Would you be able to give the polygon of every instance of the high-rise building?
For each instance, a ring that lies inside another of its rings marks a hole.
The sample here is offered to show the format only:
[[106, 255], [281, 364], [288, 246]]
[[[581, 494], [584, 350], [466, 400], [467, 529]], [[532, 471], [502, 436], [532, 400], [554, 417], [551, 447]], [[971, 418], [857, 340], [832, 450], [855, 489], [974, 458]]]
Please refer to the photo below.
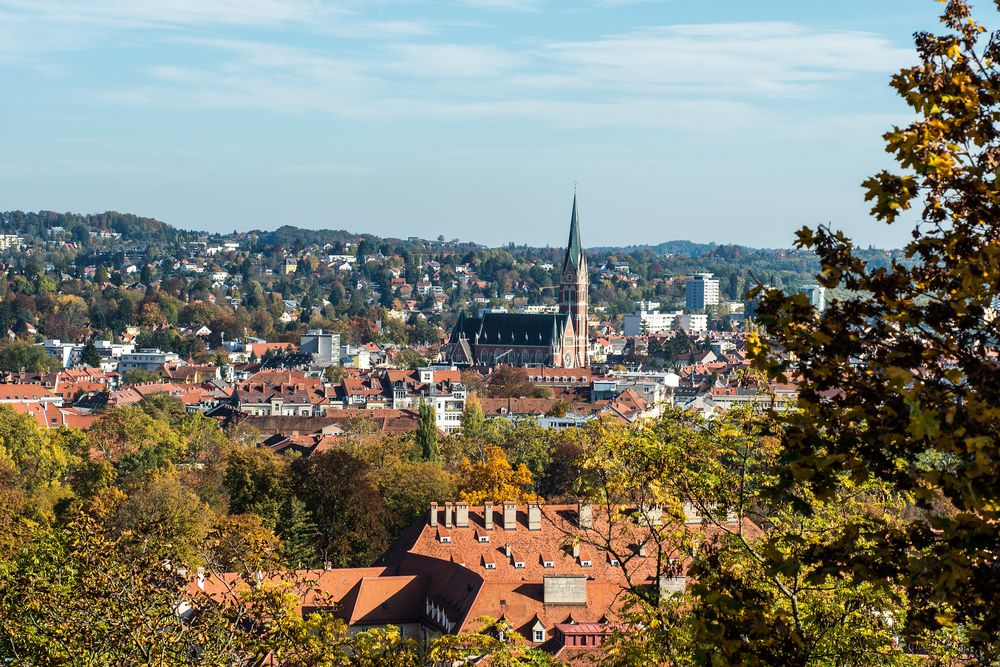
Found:
[[718, 305], [720, 292], [718, 279], [714, 279], [712, 273], [698, 273], [686, 282], [686, 310], [704, 310], [709, 306]]
[[812, 285], [806, 285], [800, 288], [800, 292], [808, 298], [810, 304], [821, 314], [825, 309], [825, 287], [814, 284]]

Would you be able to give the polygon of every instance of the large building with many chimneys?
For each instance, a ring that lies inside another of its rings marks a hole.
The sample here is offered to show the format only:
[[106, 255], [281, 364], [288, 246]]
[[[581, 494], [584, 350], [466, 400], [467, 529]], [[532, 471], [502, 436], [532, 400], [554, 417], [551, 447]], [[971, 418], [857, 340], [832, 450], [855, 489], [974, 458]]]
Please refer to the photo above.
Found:
[[589, 279], [586, 256], [581, 243], [577, 203], [574, 195], [569, 238], [563, 263], [559, 292], [559, 312], [550, 314], [531, 314], [486, 312], [477, 318], [461, 314], [452, 332], [447, 348], [448, 360], [457, 365], [501, 366], [537, 366], [572, 369], [589, 367], [588, 346], [588, 333]]

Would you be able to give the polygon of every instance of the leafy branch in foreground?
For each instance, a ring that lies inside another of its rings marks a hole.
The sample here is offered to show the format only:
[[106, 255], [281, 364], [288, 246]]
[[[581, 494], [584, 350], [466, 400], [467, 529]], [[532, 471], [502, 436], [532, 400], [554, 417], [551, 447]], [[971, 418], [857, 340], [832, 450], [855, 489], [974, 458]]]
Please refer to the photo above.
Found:
[[785, 432], [780, 487], [808, 501], [810, 495], [829, 503], [846, 489], [875, 481], [912, 500], [906, 522], [890, 525], [876, 540], [877, 561], [872, 559], [863, 536], [847, 532], [838, 541], [811, 554], [813, 565], [831, 570], [845, 569], [874, 584], [894, 575], [906, 581], [911, 610], [903, 633], [918, 648], [929, 631], [953, 632], [968, 639], [968, 658], [989, 662], [1000, 658], [1000, 575], [1000, 381], [996, 353], [1000, 332], [995, 299], [1000, 290], [1000, 200], [996, 177], [1000, 159], [1000, 69], [1000, 38], [974, 21], [968, 2], [950, 0], [943, 14], [944, 34], [916, 34], [919, 63], [896, 74], [891, 84], [916, 114], [914, 122], [886, 133], [886, 147], [900, 166], [897, 172], [882, 171], [864, 183], [875, 218], [891, 224], [918, 207], [921, 211], [902, 259], [885, 268], [870, 268], [844, 234], [825, 228], [800, 230], [798, 246], [815, 251], [821, 260], [820, 283], [848, 291], [819, 317], [801, 297], [766, 291], [758, 315], [769, 335], [751, 344], [757, 366], [777, 377], [796, 374], [800, 382], [800, 412], [790, 416]]

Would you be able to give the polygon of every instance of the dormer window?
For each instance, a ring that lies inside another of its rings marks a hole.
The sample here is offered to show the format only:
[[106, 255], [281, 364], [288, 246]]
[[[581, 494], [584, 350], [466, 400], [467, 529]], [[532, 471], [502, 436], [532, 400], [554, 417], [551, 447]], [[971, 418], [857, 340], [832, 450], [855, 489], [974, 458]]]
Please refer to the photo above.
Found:
[[515, 561], [514, 565], [515, 569], [524, 569], [526, 564], [522, 561]]
[[536, 623], [532, 627], [531, 635], [533, 643], [541, 643], [545, 641], [546, 630], [545, 627], [540, 620], [536, 620]]
[[489, 535], [482, 534], [478, 536], [478, 542], [481, 543], [488, 543], [490, 540]]
[[443, 543], [448, 544], [446, 543], [451, 543], [451, 537], [447, 535], [442, 535], [440, 538], [440, 542]]
[[496, 563], [494, 562], [486, 562], [484, 565], [485, 569], [490, 570], [495, 570], [496, 568]]
[[615, 558], [611, 558], [610, 561], [610, 565], [613, 567], [618, 567], [620, 566], [620, 562], [619, 560]]
[[554, 568], [555, 564], [554, 561], [548, 560], [544, 560], [543, 563], [543, 567], [546, 568]]
[[581, 567], [585, 568], [589, 568], [592, 564], [591, 560], [587, 559], [581, 559], [580, 564]]

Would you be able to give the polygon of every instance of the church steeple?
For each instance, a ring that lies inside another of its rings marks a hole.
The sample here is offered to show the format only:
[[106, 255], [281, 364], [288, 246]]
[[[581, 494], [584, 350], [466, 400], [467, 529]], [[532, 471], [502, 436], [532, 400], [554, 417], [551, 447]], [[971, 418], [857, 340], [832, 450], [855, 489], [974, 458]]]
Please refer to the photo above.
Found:
[[562, 363], [564, 367], [589, 367], [588, 342], [589, 279], [586, 258], [581, 240], [577, 200], [574, 194], [569, 235], [560, 283], [560, 313], [568, 317], [572, 325], [573, 339], [565, 346]]
[[576, 193], [574, 193], [570, 230], [566, 253], [563, 266], [563, 271], [564, 275], [571, 268], [578, 269], [584, 256], [580, 239], [579, 222]]

